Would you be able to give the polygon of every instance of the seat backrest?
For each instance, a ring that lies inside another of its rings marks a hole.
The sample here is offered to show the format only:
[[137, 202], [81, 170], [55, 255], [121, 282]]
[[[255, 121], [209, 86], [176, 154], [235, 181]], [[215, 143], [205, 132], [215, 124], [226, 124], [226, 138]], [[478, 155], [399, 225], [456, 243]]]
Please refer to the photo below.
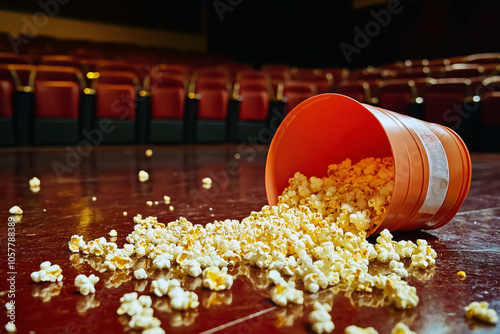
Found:
[[340, 94], [345, 95], [354, 99], [362, 103], [369, 103], [372, 97], [370, 90], [370, 86], [367, 82], [363, 81], [356, 81], [352, 82], [345, 82], [340, 84], [337, 88], [337, 93]]
[[286, 105], [287, 113], [291, 111], [297, 105], [308, 98], [313, 96], [317, 94], [317, 91], [315, 85], [308, 82], [294, 81], [285, 81], [283, 89], [283, 95]]
[[322, 68], [322, 73], [327, 74], [331, 74], [333, 77], [334, 85], [337, 86], [342, 82], [346, 81], [348, 79], [349, 75], [349, 70], [344, 68]]
[[81, 72], [78, 68], [70, 67], [43, 65], [38, 65], [32, 78], [32, 87], [34, 87], [35, 107], [35, 115], [38, 117], [48, 117], [71, 118], [77, 119], [79, 116], [81, 94], [85, 86], [83, 76]]
[[500, 53], [482, 53], [480, 54], [475, 54], [467, 56], [464, 62], [468, 63], [483, 64], [492, 64], [492, 63], [496, 64], [500, 64]]
[[146, 80], [145, 89], [151, 91], [151, 114], [152, 118], [164, 118], [183, 119], [184, 115], [185, 102], [187, 94], [186, 93], [186, 86], [183, 81], [171, 75], [162, 76], [158, 75], [153, 76]]
[[169, 75], [177, 77], [183, 79], [181, 80], [188, 79], [190, 75], [190, 71], [189, 67], [183, 65], [173, 64], [160, 64], [158, 65], [153, 67], [151, 72], [152, 74], [156, 74], [156, 73], [162, 76], [167, 76]]
[[409, 81], [404, 79], [393, 79], [379, 82], [376, 94], [376, 97], [378, 102], [378, 106], [385, 109], [403, 114], [408, 114], [410, 103], [414, 102], [418, 95], [413, 81]]
[[483, 71], [483, 75], [486, 76], [496, 76], [500, 74], [500, 64], [482, 64]]
[[35, 74], [31, 79], [36, 83], [42, 81], [51, 81], [55, 82], [57, 81], [62, 82], [62, 81], [79, 83], [81, 91], [86, 87], [82, 72], [78, 68], [72, 67], [62, 66], [40, 65], [36, 67]]
[[96, 113], [97, 117], [101, 118], [105, 117], [109, 118], [134, 119], [136, 110], [136, 97], [141, 88], [139, 81], [135, 73], [128, 71], [102, 71], [96, 81], [92, 82], [96, 92]]
[[5, 65], [0, 65], [0, 118], [5, 117], [9, 118], [13, 116], [12, 100], [16, 85], [16, 81], [11, 70]]
[[119, 85], [130, 85], [134, 86], [136, 90], [140, 90], [141, 86], [139, 80], [137, 76], [134, 72], [130, 71], [112, 70], [107, 70], [99, 72], [99, 76], [97, 80], [93, 83], [97, 87], [102, 84]]
[[268, 112], [269, 110], [270, 94], [268, 85], [258, 81], [250, 80], [246, 81], [244, 80], [236, 84], [239, 85], [238, 89], [240, 102], [239, 117], [242, 120], [255, 120], [262, 121], [267, 119]]
[[263, 82], [265, 83], [270, 81], [270, 78], [266, 72], [258, 70], [246, 69], [248, 70], [243, 70], [239, 71], [236, 78], [237, 82], [240, 82], [250, 80]]
[[83, 74], [86, 74], [89, 70], [88, 68], [78, 57], [65, 55], [46, 55], [41, 57], [41, 64], [46, 65], [59, 66], [74, 67], [80, 69]]
[[198, 78], [195, 89], [196, 94], [199, 96], [198, 109], [198, 118], [201, 119], [222, 120], [226, 119], [229, 100], [230, 93], [227, 84], [218, 78]]
[[405, 68], [400, 71], [397, 72], [396, 77], [397, 78], [408, 78], [406, 79], [415, 78], [422, 78], [431, 77], [432, 75], [431, 71], [430, 71], [429, 67], [417, 67], [413, 68], [411, 67], [409, 68]]
[[435, 123], [451, 127], [457, 126], [456, 125], [462, 117], [461, 112], [463, 112], [463, 105], [471, 94], [470, 80], [458, 79], [451, 78], [453, 79], [437, 79], [429, 81], [429, 84], [424, 92], [424, 120]]
[[441, 71], [440, 78], [465, 78], [481, 76], [484, 70], [480, 65], [476, 64], [455, 64], [449, 65], [444, 67]]
[[30, 56], [22, 54], [13, 53], [7, 52], [0, 52], [0, 63], [5, 64], [32, 64], [33, 62]]

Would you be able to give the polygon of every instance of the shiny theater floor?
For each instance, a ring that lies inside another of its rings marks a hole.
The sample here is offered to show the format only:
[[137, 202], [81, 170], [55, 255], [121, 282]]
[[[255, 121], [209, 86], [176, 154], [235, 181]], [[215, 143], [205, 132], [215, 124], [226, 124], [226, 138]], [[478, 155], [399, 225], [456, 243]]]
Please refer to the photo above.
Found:
[[[100, 273], [93, 269], [91, 257], [70, 253], [67, 243], [73, 234], [84, 235], [85, 241], [107, 235], [112, 228], [118, 232], [116, 243], [121, 247], [134, 225], [132, 218], [137, 214], [156, 216], [160, 222], [167, 223], [181, 216], [200, 224], [228, 218], [240, 219], [267, 203], [264, 184], [266, 146], [199, 145], [191, 146], [152, 147], [153, 156], [145, 156], [146, 146], [80, 147], [80, 151], [62, 148], [10, 148], [0, 150], [0, 221], [2, 230], [0, 234], [1, 262], [0, 301], [4, 304], [8, 301], [13, 281], [15, 293], [15, 322], [20, 333], [122, 333], [127, 328], [127, 319], [116, 314], [122, 294], [134, 291], [148, 294], [151, 279], [140, 281], [132, 278], [132, 270]], [[473, 175], [470, 193], [460, 211], [452, 221], [440, 229], [395, 234], [395, 240], [425, 238], [438, 253], [435, 266], [427, 270], [411, 272], [408, 282], [417, 287], [420, 302], [416, 308], [404, 311], [381, 305], [381, 295], [344, 292], [332, 287], [314, 294], [306, 293], [304, 305], [274, 306], [270, 298], [270, 289], [265, 275], [260, 269], [242, 266], [230, 269], [236, 280], [229, 291], [213, 292], [202, 287], [200, 278], [187, 278], [184, 287], [199, 294], [200, 305], [195, 311], [181, 312], [171, 310], [166, 299], [152, 297], [155, 313], [167, 333], [305, 333], [311, 331], [307, 318], [315, 299], [333, 304], [332, 319], [335, 325], [334, 333], [343, 333], [346, 325], [373, 326], [379, 333], [389, 333], [395, 324], [401, 320], [418, 333], [498, 333], [498, 327], [467, 319], [463, 308], [473, 301], [488, 301], [491, 307], [500, 310], [500, 154], [472, 154]], [[32, 283], [30, 275], [45, 260], [61, 266], [64, 277], [62, 283]], [[100, 276], [95, 295], [84, 296], [77, 292], [73, 283], [77, 274], [92, 274]], [[9, 208], [18, 204], [25, 212], [15, 226], [15, 241], [9, 245], [16, 258], [7, 257]], [[39, 192], [31, 191], [28, 182], [34, 175], [42, 181]], [[140, 183], [137, 176], [140, 170], [146, 170], [150, 177], [149, 181]], [[202, 179], [208, 175], [213, 181], [212, 188], [204, 189]], [[8, 319], [4, 308], [0, 322], [2, 331]], [[461, 270], [466, 272], [466, 279], [459, 280], [456, 273]], [[163, 202], [164, 194], [172, 197], [169, 206]]]

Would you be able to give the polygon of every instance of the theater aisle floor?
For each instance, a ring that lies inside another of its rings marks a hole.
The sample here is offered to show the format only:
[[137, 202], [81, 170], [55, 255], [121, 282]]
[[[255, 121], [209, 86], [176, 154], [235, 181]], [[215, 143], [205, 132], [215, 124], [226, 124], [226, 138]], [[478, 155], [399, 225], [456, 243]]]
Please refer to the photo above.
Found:
[[[79, 151], [65, 148], [0, 148], [0, 300], [2, 304], [15, 299], [15, 321], [19, 333], [118, 333], [126, 332], [128, 317], [116, 315], [121, 295], [134, 291], [148, 295], [152, 278], [170, 274], [149, 268], [150, 277], [145, 282], [134, 279], [131, 270], [102, 273], [94, 269], [99, 266], [93, 257], [72, 253], [68, 249], [68, 242], [73, 234], [83, 235], [86, 241], [104, 236], [108, 239], [111, 228], [117, 231], [117, 244], [121, 247], [134, 227], [133, 217], [138, 214], [157, 217], [164, 224], [183, 216], [193, 223], [205, 224], [216, 219], [241, 219], [267, 203], [264, 180], [267, 146], [209, 145], [154, 147], [139, 146], [81, 147]], [[203, 288], [201, 278], [185, 278], [184, 287], [199, 294], [200, 306], [195, 310], [183, 313], [169, 309], [168, 297], [153, 297], [154, 313], [167, 333], [306, 333], [311, 331], [307, 318], [315, 299], [333, 304], [332, 319], [335, 325], [334, 333], [343, 333], [346, 325], [373, 326], [379, 333], [389, 333], [395, 324], [401, 320], [418, 333], [498, 333], [500, 328], [465, 318], [464, 307], [474, 301], [486, 301], [500, 314], [500, 154], [472, 154], [473, 173], [470, 193], [460, 211], [452, 221], [441, 229], [394, 234], [396, 240], [426, 238], [438, 254], [435, 266], [424, 271], [411, 271], [407, 282], [416, 287], [420, 302], [416, 308], [404, 311], [383, 305], [383, 296], [378, 293], [351, 293], [332, 287], [314, 294], [306, 293], [304, 305], [275, 306], [270, 299], [270, 288], [263, 270], [245, 266], [231, 268], [229, 272], [235, 276], [233, 287], [229, 291], [215, 292]], [[61, 283], [32, 283], [30, 275], [44, 260], [61, 266], [64, 277]], [[73, 279], [78, 275], [93, 273], [100, 277], [95, 294], [84, 296], [76, 291]], [[24, 212], [21, 219], [15, 223], [15, 240], [8, 241], [9, 207], [19, 205]], [[36, 176], [42, 181], [38, 193], [30, 189], [29, 180]], [[8, 320], [6, 309], [2, 306], [0, 326], [2, 332]], [[149, 180], [143, 183], [137, 179], [140, 169], [149, 172]], [[206, 177], [212, 178], [212, 187], [205, 189], [201, 180]], [[466, 279], [459, 280], [456, 273], [461, 270], [466, 272]], [[152, 148], [154, 154], [150, 157], [145, 155], [146, 148]], [[171, 204], [164, 204], [164, 194], [171, 198]], [[146, 261], [136, 261], [135, 267], [147, 265]], [[15, 257], [7, 256], [9, 246]]]

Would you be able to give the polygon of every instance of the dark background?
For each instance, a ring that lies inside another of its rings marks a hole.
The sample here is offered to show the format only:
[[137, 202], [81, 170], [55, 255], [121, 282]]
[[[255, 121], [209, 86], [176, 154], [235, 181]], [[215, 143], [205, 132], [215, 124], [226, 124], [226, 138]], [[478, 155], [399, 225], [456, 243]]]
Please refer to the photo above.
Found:
[[[56, 16], [131, 26], [199, 34], [207, 32], [208, 51], [225, 54], [237, 60], [251, 63], [258, 66], [264, 63], [282, 63], [298, 66], [344, 66], [352, 68], [389, 63], [395, 60], [450, 57], [475, 53], [500, 51], [500, 2], [496, 0], [401, 0], [402, 12], [392, 16], [389, 25], [381, 28], [380, 33], [371, 38], [367, 46], [360, 49], [359, 53], [353, 54], [349, 63], [343, 55], [339, 45], [344, 42], [354, 46], [355, 26], [364, 31], [367, 23], [374, 20], [372, 13], [387, 9], [387, 3], [355, 10], [351, 0], [313, 0], [293, 2], [289, 0], [268, 1], [254, 0], [193, 0], [171, 1], [149, 0], [122, 0], [118, 1], [100, 0], [69, 0]], [[17, 0], [1, 0], [0, 8], [11, 10], [34, 13], [40, 10], [39, 1]], [[45, 3], [53, 0], [40, 0]]]

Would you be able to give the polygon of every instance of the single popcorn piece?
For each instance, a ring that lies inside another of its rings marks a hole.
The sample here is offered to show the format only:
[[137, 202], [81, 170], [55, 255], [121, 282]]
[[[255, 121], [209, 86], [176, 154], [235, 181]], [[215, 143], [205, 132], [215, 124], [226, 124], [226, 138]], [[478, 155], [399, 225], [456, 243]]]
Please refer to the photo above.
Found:
[[206, 189], [210, 189], [212, 185], [212, 180], [210, 179], [212, 178], [206, 177], [202, 179], [202, 187]]
[[474, 318], [483, 322], [492, 324], [496, 324], [498, 321], [498, 317], [496, 312], [494, 309], [490, 309], [488, 302], [482, 301], [484, 302], [473, 302], [469, 304], [469, 305], [465, 307], [466, 317], [469, 318]]
[[41, 183], [41, 181], [36, 177], [32, 177], [34, 178], [30, 179], [29, 184], [30, 188], [35, 188], [40, 187]]
[[145, 155], [148, 157], [151, 157], [153, 155], [153, 151], [152, 149], [148, 149], [145, 151]]
[[74, 253], [78, 252], [84, 248], [86, 244], [83, 239], [83, 236], [73, 235], [68, 243], [69, 249], [70, 251]]
[[167, 280], [160, 278], [160, 279], [152, 281], [151, 288], [150, 286], [150, 291], [154, 293], [156, 296], [161, 297], [165, 295], [167, 295], [172, 291], [177, 288], [180, 288], [180, 284], [179, 280], [175, 279]]
[[202, 270], [199, 262], [195, 260], [184, 260], [181, 264], [181, 266], [182, 270], [192, 277], [198, 277], [202, 272]]
[[356, 325], [351, 325], [347, 327], [346, 326], [344, 334], [378, 334], [378, 332], [372, 327], [363, 328], [355, 326]]
[[117, 231], [114, 229], [112, 229], [108, 234], [112, 237], [116, 237], [117, 235]]
[[123, 214], [123, 216], [127, 216], [128, 215], [127, 211], [124, 211]]
[[169, 211], [173, 211], [174, 209], [174, 207], [173, 206], [169, 206]]
[[459, 271], [458, 273], [457, 271], [457, 275], [458, 279], [465, 279], [466, 277], [466, 273], [463, 271]]
[[314, 311], [308, 314], [308, 319], [311, 323], [311, 328], [313, 332], [318, 333], [331, 333], [335, 327], [330, 314], [329, 313], [332, 309], [331, 305], [326, 304], [322, 304], [318, 301], [315, 301], [314, 306]]
[[168, 205], [169, 203], [170, 205], [171, 198], [169, 196], [165, 195], [164, 196], [164, 203]]
[[146, 269], [140, 268], [142, 269], [135, 270], [134, 273], [134, 277], [139, 280], [146, 279], [148, 276], [145, 270]]
[[281, 306], [285, 306], [289, 303], [291, 303], [299, 305], [303, 304], [304, 300], [303, 295], [303, 291], [295, 289], [295, 282], [291, 281], [287, 282], [282, 278], [278, 271], [274, 270], [271, 270], [268, 275], [268, 278], [272, 280], [275, 285], [271, 291], [271, 299], [276, 305]]
[[95, 202], [97, 199], [97, 197], [93, 196], [92, 198], [92, 202], [93, 200]]
[[62, 271], [59, 265], [51, 265], [50, 261], [46, 261], [40, 264], [40, 270], [35, 272], [31, 273], [31, 277], [34, 282], [43, 282], [47, 281], [54, 282], [60, 282], [63, 278]]
[[87, 295], [90, 293], [95, 293], [95, 289], [94, 285], [99, 281], [99, 277], [98, 277], [93, 274], [89, 275], [88, 277], [82, 274], [79, 274], [75, 279], [74, 283], [75, 285], [79, 290], [82, 295]]
[[149, 180], [149, 175], [146, 171], [142, 170], [140, 172], [139, 170], [138, 177], [140, 182], [145, 182]]
[[14, 206], [9, 209], [9, 213], [13, 215], [21, 215], [23, 214], [23, 210], [18, 206]]
[[5, 330], [9, 333], [13, 333], [17, 332], [17, 329], [15, 324], [11, 322], [8, 322], [5, 326]]
[[208, 267], [203, 270], [203, 286], [211, 290], [215, 291], [219, 291], [223, 290], [230, 289], [233, 283], [233, 277], [227, 273], [228, 268], [226, 267], [220, 269], [217, 267], [211, 266], [213, 267]]
[[147, 206], [151, 206], [150, 207], [154, 204], [153, 203], [152, 201], [148, 201], [146, 202]]
[[168, 294], [171, 300], [170, 303], [171, 307], [176, 310], [186, 310], [199, 307], [198, 295], [194, 292], [190, 291], [184, 291], [182, 288], [178, 287], [171, 290]]
[[398, 323], [397, 323], [393, 329], [392, 328], [391, 334], [417, 334], [417, 333], [409, 329], [409, 327], [405, 324], [401, 322], [400, 322]]

